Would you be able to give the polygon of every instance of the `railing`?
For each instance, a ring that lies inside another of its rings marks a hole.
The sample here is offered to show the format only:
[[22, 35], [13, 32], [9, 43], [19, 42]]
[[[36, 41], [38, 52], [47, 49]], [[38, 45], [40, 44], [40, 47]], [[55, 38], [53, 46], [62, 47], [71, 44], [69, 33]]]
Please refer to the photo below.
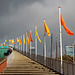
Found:
[[7, 56], [7, 67], [8, 65], [11, 60], [13, 56], [13, 52]]
[[[61, 61], [60, 60], [47, 57], [46, 58], [46, 65], [44, 66], [46, 66], [51, 69], [55, 71], [56, 72], [61, 73]], [[71, 62], [65, 61], [63, 61], [63, 75], [75, 75], [75, 64]], [[43, 65], [44, 65], [44, 57], [45, 56], [37, 55], [37, 62]], [[26, 56], [30, 58], [30, 53], [22, 52], [20, 51], [20, 53], [21, 53]], [[35, 54], [31, 54], [31, 59], [35, 61], [36, 61], [35, 58]], [[18, 50], [15, 51], [18, 51], [19, 52]]]

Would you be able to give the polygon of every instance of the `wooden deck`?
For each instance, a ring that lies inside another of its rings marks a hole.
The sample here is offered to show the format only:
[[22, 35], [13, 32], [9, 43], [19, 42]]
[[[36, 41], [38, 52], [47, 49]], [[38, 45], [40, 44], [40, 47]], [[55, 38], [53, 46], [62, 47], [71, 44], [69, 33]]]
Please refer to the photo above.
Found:
[[12, 59], [5, 70], [4, 69], [3, 73], [0, 73], [5, 75], [12, 74], [14, 75], [15, 74], [19, 75], [18, 74], [22, 75], [20, 74], [29, 75], [60, 75], [58, 74], [54, 74], [56, 73], [51, 71], [53, 70], [47, 69], [49, 68], [42, 66], [44, 65], [40, 65], [40, 64], [36, 62], [21, 54], [13, 50], [13, 58]]

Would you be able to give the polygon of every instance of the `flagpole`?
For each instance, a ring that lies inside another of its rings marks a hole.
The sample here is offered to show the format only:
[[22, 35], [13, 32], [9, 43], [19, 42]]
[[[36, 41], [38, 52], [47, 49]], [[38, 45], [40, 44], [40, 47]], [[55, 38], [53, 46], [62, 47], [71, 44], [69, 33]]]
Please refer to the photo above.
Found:
[[36, 34], [37, 26], [35, 26], [35, 59], [37, 62], [37, 38]]
[[52, 59], [52, 50], [53, 38], [53, 34], [51, 32], [51, 52], [50, 56]]
[[10, 47], [10, 43], [9, 41], [9, 45]]
[[56, 60], [57, 58], [57, 35], [56, 37]]
[[[31, 57], [31, 44], [32, 42], [30, 40], [30, 59]], [[30, 32], [31, 34], [31, 29]]]
[[26, 33], [26, 56], [27, 54], [27, 31]]
[[[19, 42], [17, 40], [18, 51], [19, 51]], [[19, 41], [18, 37], [17, 38]]]
[[60, 15], [61, 13], [61, 7], [59, 7], [59, 19], [60, 31], [60, 45], [61, 57], [61, 74], [63, 74], [63, 70], [62, 59], [62, 38], [61, 27]]
[[24, 52], [23, 49], [24, 48], [23, 41], [23, 34], [22, 37], [22, 54]]
[[[21, 43], [20, 44], [20, 52], [22, 52], [22, 43]], [[20, 35], [20, 42], [21, 42], [21, 37]]]
[[[44, 65], [46, 65], [46, 34], [44, 30]], [[45, 18], [44, 21], [45, 23]]]
[[59, 40], [59, 61], [60, 59], [60, 38]]
[[73, 46], [73, 63], [74, 61], [74, 44]]
[[22, 39], [22, 34], [21, 36], [21, 51], [23, 54], [23, 50]]
[[20, 50], [20, 36], [19, 38], [19, 52]]
[[[23, 41], [23, 43], [23, 53], [24, 55], [24, 50], [25, 46]], [[25, 37], [24, 33], [23, 35], [23, 39]], [[24, 39], [22, 40], [24, 41]]]
[[14, 40], [14, 43], [13, 44], [15, 49], [15, 38]]

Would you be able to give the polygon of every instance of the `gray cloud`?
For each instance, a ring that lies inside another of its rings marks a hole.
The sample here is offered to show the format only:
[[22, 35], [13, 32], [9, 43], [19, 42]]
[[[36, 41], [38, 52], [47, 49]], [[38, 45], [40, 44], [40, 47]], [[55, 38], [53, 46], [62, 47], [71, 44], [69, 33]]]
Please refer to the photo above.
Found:
[[[51, 32], [53, 33], [54, 37], [54, 44], [55, 42], [55, 37], [57, 34], [58, 38], [59, 41], [59, 26], [58, 11], [58, 6], [61, 6], [62, 15], [68, 28], [75, 33], [74, 29], [75, 27], [74, 23], [75, 25], [74, 19], [75, 21], [75, 14], [74, 16], [75, 10], [75, 3], [74, 5], [75, 1], [73, 0], [0, 0], [0, 36], [2, 42], [3, 42], [2, 40], [6, 39], [5, 38], [9, 39], [10, 38], [16, 38], [18, 36], [22, 35], [22, 34], [27, 32], [25, 31], [29, 31], [31, 28], [33, 35], [33, 39], [34, 37], [34, 28], [36, 24], [38, 27], [38, 31], [39, 35], [43, 42], [43, 38], [42, 40], [44, 31], [43, 19], [45, 18], [46, 20], [46, 22], [49, 27]], [[63, 47], [68, 44], [71, 45], [74, 41], [75, 36], [68, 36], [63, 27], [62, 26], [63, 40]], [[49, 50], [50, 46], [50, 43], [51, 42], [47, 41], [48, 43], [47, 47]], [[43, 44], [41, 44], [38, 42], [41, 45], [39, 46], [43, 46]], [[51, 39], [47, 37], [49, 41]], [[55, 43], [54, 45], [54, 51], [55, 49]], [[43, 50], [42, 47], [41, 49]]]

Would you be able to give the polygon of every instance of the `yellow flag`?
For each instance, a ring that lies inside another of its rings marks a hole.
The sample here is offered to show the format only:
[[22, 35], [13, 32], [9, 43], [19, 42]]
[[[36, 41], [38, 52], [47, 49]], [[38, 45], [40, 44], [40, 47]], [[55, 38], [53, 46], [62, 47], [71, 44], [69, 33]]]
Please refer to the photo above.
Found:
[[44, 20], [44, 29], [48, 36], [50, 37], [51, 34], [49, 29], [45, 21], [45, 18]]
[[14, 39], [12, 39], [12, 44], [14, 44]]
[[17, 42], [18, 44], [19, 40], [17, 37]]
[[25, 36], [23, 34], [23, 42], [25, 46]]
[[27, 39], [29, 45], [29, 40], [28, 33], [27, 31]]
[[7, 42], [7, 40], [4, 41]]
[[11, 39], [9, 39], [9, 42], [11, 42]]
[[39, 41], [41, 42], [41, 41], [37, 32], [37, 29], [35, 29], [36, 31], [36, 35]]

